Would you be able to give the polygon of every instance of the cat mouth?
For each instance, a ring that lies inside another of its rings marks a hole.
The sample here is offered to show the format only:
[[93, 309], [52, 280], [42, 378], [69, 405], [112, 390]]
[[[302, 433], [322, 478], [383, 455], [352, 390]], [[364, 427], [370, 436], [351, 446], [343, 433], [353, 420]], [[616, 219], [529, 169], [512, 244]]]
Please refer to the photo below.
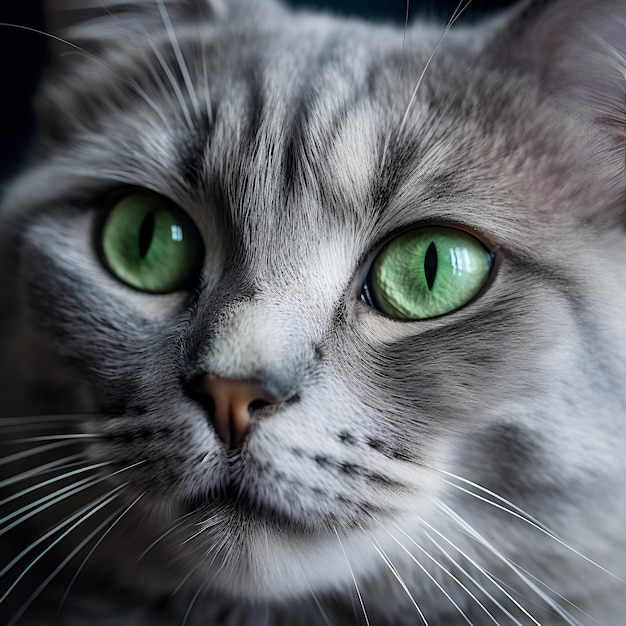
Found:
[[182, 500], [181, 505], [184, 514], [226, 517], [234, 524], [247, 523], [261, 523], [265, 526], [279, 530], [283, 532], [288, 531], [311, 534], [314, 529], [320, 530], [319, 523], [313, 524], [310, 517], [308, 519], [303, 515], [294, 516], [251, 493], [245, 487], [232, 480], [227, 484], [204, 494], [199, 494]]

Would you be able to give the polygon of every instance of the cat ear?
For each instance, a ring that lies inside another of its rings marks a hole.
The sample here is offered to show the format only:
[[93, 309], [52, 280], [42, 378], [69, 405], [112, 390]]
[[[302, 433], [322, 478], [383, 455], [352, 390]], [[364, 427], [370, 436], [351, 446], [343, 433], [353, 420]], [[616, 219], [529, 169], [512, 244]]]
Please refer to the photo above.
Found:
[[568, 100], [571, 105], [588, 110], [604, 123], [609, 124], [622, 140], [626, 140], [626, 2], [622, 0], [527, 0], [514, 11], [488, 47], [488, 51], [499, 65], [504, 64], [514, 70], [520, 69], [532, 72], [539, 77], [544, 91]]

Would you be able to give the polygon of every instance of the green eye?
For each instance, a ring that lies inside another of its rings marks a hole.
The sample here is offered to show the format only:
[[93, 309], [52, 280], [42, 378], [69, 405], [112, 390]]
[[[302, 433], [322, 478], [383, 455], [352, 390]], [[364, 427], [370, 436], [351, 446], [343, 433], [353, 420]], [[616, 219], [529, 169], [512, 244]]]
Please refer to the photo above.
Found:
[[414, 320], [431, 318], [451, 312], [468, 303], [478, 292], [486, 281], [492, 267], [492, 256], [478, 240], [464, 232], [453, 228], [437, 227], [424, 227], [406, 233], [389, 242], [379, 253], [372, 266], [365, 289], [369, 294], [369, 303], [390, 317], [405, 320]]
[[188, 215], [170, 201], [155, 194], [144, 192], [128, 196], [116, 205], [106, 219], [101, 234], [101, 247], [104, 259], [111, 272], [123, 282], [139, 290], [152, 293], [168, 293], [181, 289], [189, 288], [199, 276], [204, 257], [204, 249], [201, 237]]

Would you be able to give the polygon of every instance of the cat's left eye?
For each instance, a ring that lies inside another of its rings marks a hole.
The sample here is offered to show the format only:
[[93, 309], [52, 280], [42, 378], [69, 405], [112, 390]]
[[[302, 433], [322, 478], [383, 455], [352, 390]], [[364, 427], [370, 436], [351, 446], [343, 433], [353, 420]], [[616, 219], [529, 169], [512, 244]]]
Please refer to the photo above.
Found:
[[402, 234], [385, 245], [375, 258], [363, 290], [363, 300], [389, 317], [401, 320], [417, 320], [431, 318], [449, 313], [469, 303], [479, 292], [489, 276], [494, 257], [476, 238], [459, 229], [446, 227], [423, 227]]
[[139, 192], [126, 197], [116, 204], [105, 220], [100, 236], [100, 244], [104, 260], [109, 269], [119, 280], [136, 289], [151, 293], [168, 293], [192, 287], [200, 273], [204, 258], [204, 245], [200, 234], [189, 216], [170, 200], [150, 192]]

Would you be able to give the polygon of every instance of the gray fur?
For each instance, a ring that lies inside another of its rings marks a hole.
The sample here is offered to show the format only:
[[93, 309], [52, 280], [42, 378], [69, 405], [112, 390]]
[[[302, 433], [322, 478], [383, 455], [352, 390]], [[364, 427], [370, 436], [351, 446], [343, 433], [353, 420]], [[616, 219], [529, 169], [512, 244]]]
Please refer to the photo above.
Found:
[[[625, 197], [626, 103], [626, 6], [622, 0], [527, 2], [488, 23], [442, 32], [443, 26], [418, 22], [404, 29], [289, 10], [272, 2], [67, 0], [54, 8], [54, 21], [74, 47], [56, 50], [38, 104], [40, 127], [31, 162], [4, 193], [2, 230], [4, 335], [1, 363], [4, 412], [0, 544], [6, 563], [32, 545], [1, 578], [0, 595], [17, 581], [0, 608], [4, 624], [25, 609], [18, 624], [47, 624], [64, 624], [192, 624], [459, 624], [621, 625], [626, 611], [626, 385]], [[414, 225], [436, 222], [471, 230], [496, 253], [496, 267], [488, 286], [471, 304], [446, 316], [417, 322], [389, 320], [358, 298], [375, 251], [393, 235]], [[107, 273], [94, 249], [95, 232], [116, 188], [148, 188], [174, 200], [187, 211], [203, 235], [207, 252], [201, 283], [194, 292], [156, 296], [133, 291]], [[185, 385], [200, 372], [260, 380], [289, 402], [257, 419], [241, 450], [227, 451]], [[8, 530], [11, 512], [91, 476], [95, 483]], [[19, 440], [70, 433], [87, 435], [76, 442]], [[54, 466], [28, 481], [10, 478], [48, 463]], [[66, 477], [16, 497], [10, 494], [66, 473]], [[21, 459], [19, 451], [44, 444], [51, 448]], [[46, 580], [75, 549], [77, 556], [50, 580]], [[53, 536], [45, 533], [86, 506]], [[64, 413], [60, 418], [13, 418]]]

